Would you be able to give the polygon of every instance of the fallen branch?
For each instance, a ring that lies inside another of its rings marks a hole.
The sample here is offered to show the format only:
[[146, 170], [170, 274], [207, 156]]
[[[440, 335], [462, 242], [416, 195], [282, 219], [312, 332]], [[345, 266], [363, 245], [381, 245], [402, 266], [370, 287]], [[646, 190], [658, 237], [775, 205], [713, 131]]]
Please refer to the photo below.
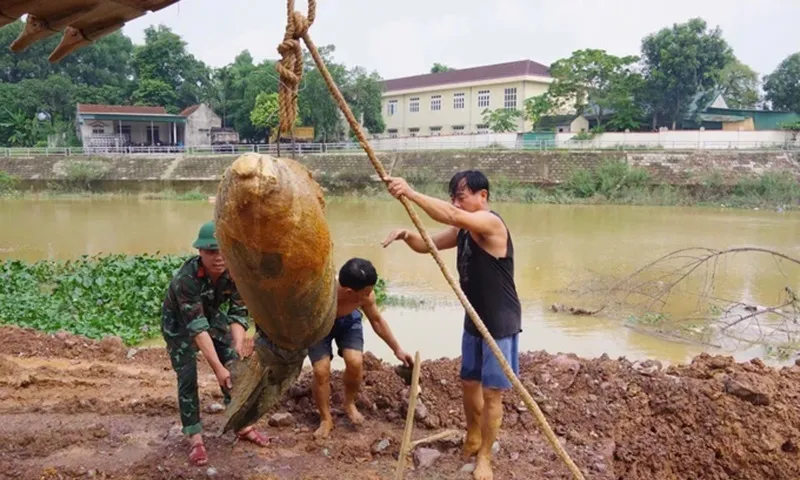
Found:
[[402, 480], [405, 466], [407, 454], [411, 451], [410, 446], [417, 400], [421, 363], [419, 351], [416, 351], [413, 369], [411, 386], [409, 396], [409, 402], [403, 438], [398, 457], [398, 462], [394, 480]]

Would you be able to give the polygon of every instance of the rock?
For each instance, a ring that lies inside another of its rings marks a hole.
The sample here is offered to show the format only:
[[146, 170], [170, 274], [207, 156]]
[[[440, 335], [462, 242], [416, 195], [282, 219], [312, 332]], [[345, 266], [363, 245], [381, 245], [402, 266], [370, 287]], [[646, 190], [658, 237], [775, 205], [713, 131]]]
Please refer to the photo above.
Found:
[[422, 402], [418, 400], [415, 407], [415, 420], [420, 421], [424, 419], [428, 416], [428, 412], [427, 408]]
[[330, 455], [330, 452], [328, 448], [324, 448], [322, 451], [322, 454], [327, 457], [331, 456]]
[[59, 331], [53, 336], [57, 339], [62, 341], [67, 339], [69, 337], [69, 333], [65, 331]]
[[416, 450], [415, 451], [413, 457], [416, 468], [420, 469], [425, 468], [431, 467], [438, 459], [442, 454], [438, 450], [426, 448], [421, 448]]
[[73, 339], [69, 338], [68, 338], [64, 340], [64, 345], [69, 348], [71, 348], [77, 345], [77, 341]]
[[294, 419], [291, 413], [276, 413], [270, 417], [268, 424], [273, 427], [289, 427], [294, 425]]
[[461, 472], [466, 473], [471, 473], [473, 472], [475, 468], [475, 464], [469, 463], [471, 464], [465, 464], [460, 470]]
[[127, 353], [126, 358], [129, 359], [133, 358], [138, 352], [138, 350], [134, 348], [130, 348]]
[[500, 449], [500, 445], [499, 441], [495, 441], [492, 445], [491, 451], [492, 455], [496, 455], [499, 453]]
[[224, 405], [215, 402], [215, 403], [210, 404], [206, 407], [205, 411], [210, 414], [216, 414], [224, 411], [226, 407]]
[[92, 469], [87, 472], [87, 477], [92, 478], [96, 476], [96, 471]]
[[386, 409], [391, 408], [392, 405], [390, 401], [386, 397], [382, 396], [379, 396], [375, 398], [375, 405], [380, 409]]
[[106, 353], [112, 353], [116, 351], [120, 351], [125, 349], [124, 343], [120, 337], [116, 336], [106, 336], [100, 341], [99, 345], [102, 350]]
[[515, 461], [514, 462], [518, 460], [520, 456], [519, 452], [512, 452], [510, 456], [511, 461]]
[[206, 472], [207, 476], [209, 477], [213, 477], [217, 475], [217, 469], [213, 467], [209, 467]]
[[385, 450], [390, 446], [391, 442], [389, 439], [382, 439], [373, 446], [371, 450], [373, 454], [377, 454], [380, 453]]
[[642, 375], [648, 376], [652, 376], [661, 371], [662, 365], [660, 361], [656, 360], [645, 360], [647, 361], [640, 362], [638, 361], [633, 364], [632, 368]]
[[770, 404], [770, 397], [766, 394], [761, 392], [757, 392], [745, 385], [737, 381], [730, 378], [727, 378], [724, 383], [724, 392], [736, 396], [741, 399], [758, 406], [766, 406]]
[[581, 366], [579, 361], [565, 355], [559, 355], [551, 360], [550, 365], [560, 370], [567, 371], [574, 373], [578, 371]]
[[607, 469], [607, 465], [606, 467], [605, 463], [599, 462], [597, 462], [593, 464], [591, 468], [595, 471], [602, 473], [604, 473]]

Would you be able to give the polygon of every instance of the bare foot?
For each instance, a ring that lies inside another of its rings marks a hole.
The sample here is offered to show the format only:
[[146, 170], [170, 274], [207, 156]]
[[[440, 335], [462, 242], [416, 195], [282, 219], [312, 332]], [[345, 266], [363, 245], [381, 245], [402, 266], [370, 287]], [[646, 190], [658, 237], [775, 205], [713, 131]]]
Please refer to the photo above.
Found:
[[493, 471], [492, 473], [490, 458], [485, 456], [479, 456], [477, 459], [475, 468], [473, 472], [473, 476], [474, 480], [493, 480]]
[[314, 433], [313, 435], [315, 439], [326, 439], [329, 437], [330, 433], [334, 427], [333, 421], [332, 420], [322, 420], [318, 429]]
[[464, 442], [462, 449], [462, 458], [467, 461], [477, 454], [481, 446], [481, 433], [479, 430], [476, 435], [470, 436], [468, 432]]
[[350, 420], [354, 425], [360, 425], [364, 422], [364, 418], [362, 414], [358, 410], [354, 404], [349, 404], [344, 406], [344, 410], [346, 414]]

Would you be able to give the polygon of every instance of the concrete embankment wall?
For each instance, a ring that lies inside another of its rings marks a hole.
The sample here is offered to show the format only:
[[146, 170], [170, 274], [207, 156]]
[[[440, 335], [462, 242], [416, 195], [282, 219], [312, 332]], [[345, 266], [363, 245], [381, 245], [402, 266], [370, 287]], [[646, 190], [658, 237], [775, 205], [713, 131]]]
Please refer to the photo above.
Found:
[[[378, 154], [389, 173], [409, 178], [445, 182], [458, 170], [476, 168], [483, 171], [493, 180], [502, 180], [541, 185], [555, 185], [565, 182], [576, 168], [595, 169], [608, 159], [622, 160], [631, 166], [647, 169], [655, 183], [678, 185], [699, 185], [713, 173], [728, 183], [734, 183], [744, 177], [757, 176], [767, 172], [781, 172], [800, 179], [800, 153], [782, 151], [768, 152], [717, 151], [655, 152], [590, 151], [586, 152], [546, 151], [527, 152], [517, 151], [428, 151], [424, 152], [400, 152]], [[213, 188], [236, 156], [164, 156], [85, 157], [0, 157], [0, 170], [17, 178], [25, 185], [43, 188], [52, 182], [86, 180], [99, 185], [105, 190], [121, 189], [151, 191], [172, 188], [180, 192], [200, 186], [205, 190]], [[365, 154], [300, 155], [297, 159], [311, 170], [320, 183], [338, 188], [355, 187], [378, 180]]]

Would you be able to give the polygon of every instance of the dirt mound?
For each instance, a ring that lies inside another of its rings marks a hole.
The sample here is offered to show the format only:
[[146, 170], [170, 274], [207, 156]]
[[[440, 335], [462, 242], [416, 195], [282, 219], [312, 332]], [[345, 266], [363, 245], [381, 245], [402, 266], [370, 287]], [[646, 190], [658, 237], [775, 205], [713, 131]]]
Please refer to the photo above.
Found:
[[[758, 360], [737, 364], [730, 357], [699, 355], [690, 364], [662, 368], [658, 361], [637, 362], [604, 357], [588, 360], [574, 356], [532, 352], [521, 355], [520, 378], [536, 400], [564, 446], [588, 479], [800, 479], [800, 366], [772, 369]], [[113, 344], [105, 351], [99, 342], [85, 341], [65, 347], [67, 338], [4, 327], [0, 331], [10, 341], [0, 345], [0, 471], [13, 472], [12, 478], [68, 478], [93, 474], [98, 478], [201, 478], [207, 470], [194, 468], [186, 463], [187, 447], [180, 434], [174, 376], [162, 349], [140, 351], [131, 357]], [[215, 435], [225, 416], [202, 413], [209, 453], [220, 478], [390, 478], [398, 453], [409, 389], [393, 368], [367, 353], [364, 359], [364, 382], [357, 402], [368, 421], [360, 428], [352, 427], [341, 412], [343, 393], [341, 371], [332, 373], [332, 402], [337, 426], [330, 440], [319, 442], [310, 437], [319, 420], [312, 397], [310, 372], [305, 372], [274, 410], [292, 412], [292, 426], [269, 428], [266, 416], [258, 427], [276, 437], [274, 446], [265, 451]], [[504, 426], [495, 463], [496, 478], [571, 478], [539, 431], [533, 416], [512, 392], [505, 400]], [[415, 439], [444, 429], [464, 427], [458, 360], [441, 359], [422, 363], [420, 404], [416, 412]], [[429, 445], [443, 453], [431, 469], [409, 470], [408, 478], [466, 478], [458, 452], [460, 441], [457, 437]], [[201, 368], [200, 380], [202, 408], [219, 401], [219, 389], [209, 371]]]

